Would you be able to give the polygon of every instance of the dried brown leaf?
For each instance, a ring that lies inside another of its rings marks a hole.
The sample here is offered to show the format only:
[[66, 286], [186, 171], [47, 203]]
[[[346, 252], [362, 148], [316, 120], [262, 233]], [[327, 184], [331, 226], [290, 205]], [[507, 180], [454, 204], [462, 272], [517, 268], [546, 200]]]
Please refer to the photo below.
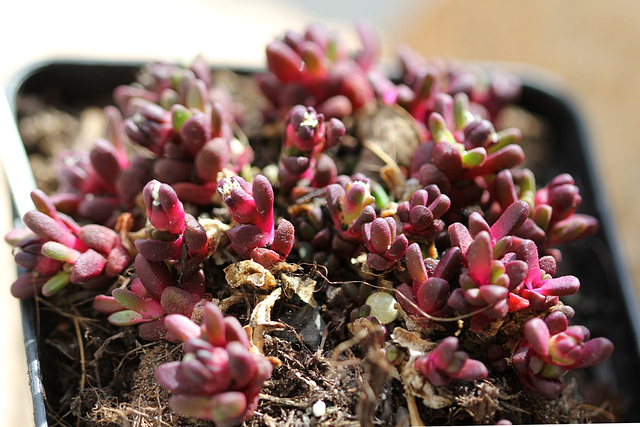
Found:
[[251, 260], [244, 260], [232, 264], [224, 269], [226, 279], [228, 283], [233, 289], [243, 285], [265, 290], [273, 289], [277, 284], [276, 280], [272, 273], [261, 265]]
[[290, 295], [291, 291], [298, 295], [301, 300], [315, 308], [317, 304], [313, 296], [315, 289], [316, 281], [307, 276], [302, 277], [298, 276], [293, 276], [286, 274], [281, 274], [280, 279], [284, 289], [285, 295]]

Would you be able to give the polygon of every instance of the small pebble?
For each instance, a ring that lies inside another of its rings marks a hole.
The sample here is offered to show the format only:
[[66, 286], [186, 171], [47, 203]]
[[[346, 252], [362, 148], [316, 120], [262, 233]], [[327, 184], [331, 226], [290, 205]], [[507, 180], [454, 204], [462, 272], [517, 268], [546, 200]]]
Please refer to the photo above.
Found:
[[326, 404], [323, 400], [319, 400], [313, 405], [312, 410], [313, 415], [317, 418], [321, 418], [325, 413], [326, 409]]
[[397, 318], [399, 314], [398, 310], [394, 307], [397, 301], [392, 295], [386, 292], [381, 291], [371, 294], [367, 299], [365, 303], [371, 307], [371, 316], [375, 316], [382, 324], [387, 324], [393, 322]]

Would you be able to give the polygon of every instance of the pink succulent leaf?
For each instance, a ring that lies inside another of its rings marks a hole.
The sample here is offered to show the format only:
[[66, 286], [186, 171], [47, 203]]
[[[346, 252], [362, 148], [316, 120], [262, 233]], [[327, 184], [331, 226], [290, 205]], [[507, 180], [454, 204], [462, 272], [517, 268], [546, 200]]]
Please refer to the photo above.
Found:
[[186, 416], [204, 419], [212, 419], [211, 410], [211, 399], [208, 397], [203, 397], [184, 395], [177, 395], [170, 398], [169, 401], [171, 408], [178, 413]]
[[594, 234], [598, 229], [598, 220], [588, 215], [578, 214], [574, 214], [568, 218], [558, 222], [553, 225], [547, 234], [548, 238], [548, 245], [553, 246], [572, 241]]
[[168, 333], [164, 326], [162, 317], [157, 319], [143, 322], [137, 324], [138, 334], [141, 339], [149, 341], [157, 341], [166, 339], [168, 341], [175, 342], [178, 340], [174, 338], [173, 339], [172, 334]]
[[266, 49], [266, 53], [268, 65], [268, 69], [278, 77], [278, 79], [285, 83], [289, 83], [300, 79], [304, 64], [299, 55], [290, 47], [281, 41], [275, 40], [268, 44]]
[[[337, 145], [341, 142], [346, 132], [345, 126], [343, 122], [336, 118], [330, 118], [326, 125], [326, 133], [325, 137], [326, 141], [324, 145], [323, 149], [327, 149]], [[344, 114], [340, 114], [340, 116], [344, 116]]]
[[453, 246], [445, 251], [445, 252], [440, 259], [434, 271], [433, 276], [441, 278], [448, 281], [453, 278], [456, 273], [459, 269], [462, 263], [462, 253], [459, 247]]
[[229, 164], [231, 156], [231, 149], [228, 142], [219, 137], [208, 141], [204, 145], [198, 152], [195, 157], [195, 167], [198, 180], [202, 182], [217, 182], [217, 175]]
[[349, 233], [353, 236], [357, 236], [360, 241], [362, 236], [361, 237], [362, 228], [364, 224], [372, 222], [376, 219], [376, 215], [374, 207], [371, 205], [367, 205], [358, 216], [351, 224], [350, 230], [348, 229]]
[[273, 266], [282, 261], [281, 255], [274, 251], [270, 249], [262, 248], [253, 248], [250, 253], [250, 259], [268, 269], [272, 268]]
[[510, 205], [518, 200], [518, 195], [517, 195], [513, 177], [509, 169], [505, 169], [497, 173], [494, 185], [494, 191], [495, 197], [503, 210], [506, 210]]
[[382, 48], [380, 40], [377, 33], [372, 25], [362, 20], [358, 20], [355, 25], [358, 36], [363, 46], [363, 49], [356, 56], [355, 60], [363, 70], [369, 70], [374, 65], [375, 61], [381, 53]]
[[[448, 142], [444, 140], [438, 142], [433, 149], [431, 160], [432, 164], [434, 165], [448, 177], [459, 175], [463, 167], [463, 162], [461, 154], [455, 142]], [[441, 134], [443, 138], [447, 139], [446, 134]]]
[[436, 348], [430, 355], [430, 360], [432, 360], [435, 367], [442, 370], [446, 370], [458, 347], [458, 338], [454, 337], [447, 337], [440, 342]]
[[509, 284], [508, 286], [509, 290], [513, 290], [524, 281], [528, 274], [527, 265], [524, 261], [518, 260], [514, 260], [504, 264], [505, 272], [509, 279]]
[[231, 242], [232, 247], [237, 254], [246, 259], [250, 257], [250, 253], [253, 249], [265, 247], [269, 242], [268, 237], [259, 227], [252, 224], [244, 224], [240, 225], [237, 225], [229, 230], [227, 234]]
[[164, 290], [166, 288], [175, 284], [175, 280], [172, 275], [167, 266], [164, 262], [149, 261], [143, 255], [137, 254], [135, 260], [135, 265], [136, 271], [141, 282], [146, 290], [152, 298], [159, 301]]
[[598, 337], [585, 342], [583, 347], [581, 356], [569, 368], [573, 369], [589, 367], [599, 364], [608, 358], [611, 354], [613, 352], [614, 346], [612, 342], [606, 338], [602, 337]]
[[405, 235], [401, 234], [401, 235], [397, 236], [389, 248], [385, 255], [386, 258], [394, 260], [398, 260], [405, 254], [408, 247], [408, 240]]
[[468, 358], [465, 362], [463, 366], [457, 371], [450, 374], [453, 378], [468, 380], [478, 380], [483, 379], [488, 377], [488, 371], [486, 367], [481, 361]]
[[233, 341], [238, 341], [244, 346], [248, 348], [250, 347], [249, 340], [245, 331], [242, 327], [239, 321], [234, 317], [228, 316], [224, 318], [225, 334], [225, 338], [227, 343]]
[[487, 222], [481, 214], [477, 212], [472, 212], [469, 216], [469, 227], [468, 225], [469, 233], [475, 238], [480, 232], [484, 231], [491, 234], [491, 229]]
[[203, 307], [204, 313], [203, 318], [204, 316], [204, 333], [208, 342], [215, 346], [222, 346], [226, 345], [225, 328], [226, 328], [223, 314], [216, 304], [206, 302]]
[[545, 322], [539, 318], [534, 318], [526, 322], [523, 328], [523, 335], [526, 340], [532, 347], [535, 352], [546, 357], [549, 353], [549, 346], [550, 332]]
[[246, 415], [253, 415], [251, 414], [245, 414], [247, 407], [247, 400], [244, 393], [233, 391], [229, 391], [224, 393], [220, 393], [211, 398], [212, 418], [215, 423], [221, 427], [232, 426], [238, 424], [244, 419]]
[[521, 242], [517, 250], [518, 259], [522, 260], [526, 262], [528, 271], [526, 281], [527, 287], [532, 288], [536, 288], [539, 286], [541, 279], [537, 245], [532, 241], [524, 238]]
[[189, 318], [181, 314], [170, 314], [163, 318], [164, 324], [168, 331], [177, 337], [181, 341], [185, 342], [190, 339], [200, 337], [202, 329]]
[[115, 190], [115, 184], [121, 171], [126, 164], [121, 164], [119, 154], [113, 144], [105, 139], [99, 139], [95, 141], [89, 155], [91, 164], [97, 175], [101, 183], [109, 192], [113, 193]]
[[299, 177], [303, 174], [309, 169], [311, 165], [311, 161], [308, 157], [304, 156], [289, 156], [281, 158], [281, 162], [286, 171], [294, 177]]
[[531, 376], [530, 380], [531, 388], [538, 393], [544, 397], [548, 399], [553, 399], [559, 396], [563, 392], [564, 388], [564, 384], [560, 380], [556, 379], [550, 379], [544, 378], [537, 376]]
[[488, 284], [491, 283], [491, 265], [493, 258], [493, 253], [490, 236], [485, 230], [476, 235], [473, 241], [469, 246], [466, 257], [470, 275], [478, 285]]
[[509, 206], [491, 227], [491, 234], [494, 241], [496, 241], [508, 235], [515, 234], [528, 217], [530, 210], [529, 205], [523, 201], [517, 201]]
[[[373, 222], [365, 224], [364, 223], [362, 231], [364, 242], [367, 247], [370, 251], [381, 255], [387, 252], [395, 236], [395, 222], [392, 223], [383, 218], [376, 218]], [[388, 218], [392, 221], [395, 221], [391, 218]]]
[[[155, 177], [166, 185], [170, 184], [171, 185], [190, 180], [194, 169], [194, 164], [190, 161], [174, 158], [162, 158], [155, 161], [153, 167], [153, 172]], [[161, 216], [158, 216], [157, 222], [160, 227], [165, 227], [160, 221], [166, 221], [166, 217], [164, 220]]]
[[105, 271], [106, 275], [110, 277], [114, 277], [118, 275], [123, 272], [132, 261], [132, 257], [124, 247], [119, 244], [111, 250], [108, 254], [105, 267]]
[[78, 256], [71, 271], [71, 275], [70, 279], [72, 283], [81, 284], [88, 282], [93, 279], [97, 278], [103, 271], [106, 264], [106, 259], [101, 254], [91, 249], [89, 249]]
[[489, 305], [493, 305], [498, 303], [498, 302], [507, 298], [509, 294], [509, 290], [504, 286], [494, 285], [489, 284], [487, 285], [483, 285], [478, 288], [479, 296]]
[[212, 204], [217, 192], [217, 186], [215, 182], [212, 183], [208, 182], [203, 184], [199, 184], [188, 182], [182, 182], [173, 184], [172, 186], [178, 195], [180, 200], [202, 206], [206, 206]]
[[415, 296], [418, 306], [427, 313], [433, 313], [442, 308], [446, 303], [449, 297], [449, 292], [450, 288], [449, 284], [446, 280], [436, 277], [431, 277], [425, 281], [422, 285], [418, 287], [418, 290]]
[[397, 299], [402, 308], [407, 314], [415, 316], [421, 315], [420, 314], [419, 310], [416, 309], [417, 303], [412, 290], [412, 287], [405, 283], [396, 288], [397, 292]]
[[382, 256], [372, 252], [367, 254], [366, 263], [370, 268], [376, 271], [385, 271], [390, 269], [396, 264], [396, 260], [388, 259]]
[[95, 250], [104, 254], [108, 254], [116, 245], [120, 243], [119, 238], [115, 231], [109, 228], [95, 224], [89, 224], [81, 227], [79, 237], [87, 246]]
[[65, 227], [60, 222], [49, 216], [39, 211], [33, 210], [27, 212], [24, 216], [23, 221], [26, 226], [39, 236], [46, 240], [52, 240], [74, 249], [78, 249], [77, 244], [78, 239]]
[[571, 275], [548, 279], [541, 282], [540, 286], [535, 289], [536, 292], [546, 296], [566, 296], [575, 294], [580, 289], [580, 283], [579, 279]]
[[284, 261], [293, 247], [295, 236], [295, 230], [293, 224], [286, 219], [282, 219], [279, 223], [275, 233], [271, 249], [280, 255]]
[[429, 204], [428, 208], [432, 212], [433, 218], [438, 219], [448, 211], [451, 205], [451, 199], [446, 195], [442, 194], [437, 197], [433, 202]]
[[406, 256], [406, 264], [414, 283], [420, 284], [426, 282], [428, 276], [423, 257], [421, 249], [418, 243], [412, 243], [407, 249], [405, 256]]
[[455, 288], [451, 293], [447, 300], [447, 304], [454, 309], [461, 312], [467, 312], [472, 311], [473, 307], [467, 300], [467, 294], [464, 290], [460, 288]]
[[58, 212], [49, 196], [41, 190], [35, 189], [30, 193], [30, 197], [34, 204], [37, 210], [55, 220], [59, 220]]
[[92, 304], [92, 308], [101, 314], [105, 314], [109, 315], [119, 311], [122, 311], [124, 308], [114, 297], [100, 294], [95, 296]]
[[553, 310], [544, 320], [547, 326], [551, 335], [554, 335], [565, 331], [568, 327], [568, 318], [566, 314], [559, 310]]
[[273, 207], [274, 205], [274, 195], [272, 186], [268, 179], [264, 175], [258, 174], [254, 179], [252, 189], [252, 193], [260, 220], [259, 225], [266, 231], [273, 231], [274, 225]]
[[162, 306], [157, 302], [150, 298], [142, 297], [127, 289], [117, 288], [112, 291], [112, 296], [120, 305], [126, 309], [135, 311], [145, 318], [150, 320], [164, 316], [166, 313]]
[[188, 317], [190, 317], [196, 304], [201, 300], [200, 296], [196, 294], [193, 294], [183, 289], [173, 286], [169, 286], [163, 290], [160, 301], [162, 307], [166, 313], [182, 314]]
[[147, 216], [152, 225], [158, 230], [165, 231], [176, 234], [181, 234], [184, 229], [184, 216], [185, 214], [183, 206], [174, 190], [169, 185], [161, 183], [156, 180], [152, 180], [146, 185], [143, 191], [143, 198], [146, 208]]
[[171, 362], [163, 363], [156, 369], [155, 373], [155, 377], [161, 387], [173, 392], [177, 389], [179, 384], [176, 378], [177, 372], [180, 365], [180, 361], [173, 361]]
[[480, 165], [467, 170], [462, 176], [467, 179], [472, 179], [476, 177], [490, 175], [504, 169], [510, 169], [521, 164], [524, 160], [525, 157], [523, 149], [519, 145], [511, 144], [495, 152], [493, 152], [487, 156], [484, 162]]
[[418, 205], [411, 208], [409, 215], [409, 223], [414, 229], [419, 231], [426, 230], [433, 222], [434, 217], [432, 212], [425, 206]]
[[197, 154], [207, 142], [211, 140], [212, 134], [211, 124], [206, 114], [198, 111], [187, 119], [184, 122], [180, 128], [179, 132], [184, 145], [188, 153], [194, 158]]
[[456, 246], [460, 248], [463, 256], [466, 256], [469, 246], [473, 240], [470, 234], [468, 229], [463, 225], [457, 222], [450, 225], [448, 229], [448, 233], [451, 241], [451, 246]]
[[254, 377], [257, 369], [256, 362], [254, 358], [247, 348], [241, 343], [237, 341], [232, 341], [227, 344], [226, 349], [229, 354], [229, 365], [234, 382], [234, 387], [241, 388], [246, 387]]
[[182, 254], [183, 242], [182, 235], [173, 241], [165, 241], [150, 239], [137, 239], [134, 243], [136, 248], [140, 255], [144, 256], [148, 261], [163, 261], [173, 259], [179, 259]]
[[218, 182], [217, 187], [218, 191], [224, 202], [227, 206], [234, 220], [242, 224], [253, 223], [257, 222], [258, 218], [258, 214], [255, 200], [252, 194], [251, 185], [239, 176], [233, 176], [230, 178], [223, 178]]
[[185, 224], [184, 239], [189, 253], [198, 253], [209, 250], [208, 249], [209, 244], [206, 232], [202, 225], [190, 214], [185, 214]]

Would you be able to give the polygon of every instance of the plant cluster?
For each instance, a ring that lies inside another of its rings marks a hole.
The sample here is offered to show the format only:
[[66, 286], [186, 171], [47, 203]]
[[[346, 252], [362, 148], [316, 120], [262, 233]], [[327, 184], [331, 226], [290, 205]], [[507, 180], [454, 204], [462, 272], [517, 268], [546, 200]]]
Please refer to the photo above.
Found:
[[[257, 302], [263, 298], [285, 299], [283, 271], [295, 270], [311, 278], [320, 266], [333, 281], [324, 286], [342, 292], [352, 310], [351, 325], [363, 317], [376, 318], [380, 348], [400, 374], [411, 397], [422, 395], [411, 387], [416, 376], [437, 389], [458, 380], [478, 381], [513, 370], [525, 388], [552, 400], [563, 392], [562, 375], [568, 370], [595, 365], [608, 357], [614, 346], [605, 338], [591, 339], [585, 326], [568, 326], [573, 311], [559, 299], [579, 291], [578, 277], [555, 275], [561, 256], [557, 246], [586, 237], [598, 229], [595, 218], [576, 212], [582, 199], [573, 177], [564, 173], [538, 189], [533, 172], [521, 166], [525, 158], [518, 128], [496, 129], [498, 114], [518, 97], [519, 84], [513, 76], [442, 60], [427, 60], [406, 48], [399, 50], [400, 73], [391, 78], [378, 66], [379, 44], [372, 29], [359, 24], [362, 49], [354, 54], [323, 26], [311, 25], [303, 35], [292, 31], [266, 45], [267, 69], [254, 77], [269, 103], [262, 113], [280, 153], [277, 159], [261, 159], [260, 154], [273, 139], [243, 133], [244, 118], [230, 93], [213, 81], [208, 67], [200, 57], [188, 67], [161, 63], [145, 65], [135, 83], [115, 89], [115, 107], [105, 108], [106, 133], [88, 152], [60, 152], [57, 172], [60, 186], [56, 194], [31, 193], [36, 208], [23, 217], [27, 229], [12, 231], [6, 238], [14, 246], [15, 262], [26, 269], [10, 290], [16, 298], [47, 297], [80, 287], [96, 289], [92, 307], [116, 326], [137, 325], [141, 339], [184, 341], [182, 360], [161, 365], [155, 373], [160, 384], [172, 392], [171, 405], [178, 412], [230, 426], [250, 418], [256, 408], [259, 391], [272, 372], [272, 362], [261, 352], [265, 329], [257, 320], [245, 331], [236, 317], [225, 316], [215, 303], [239, 280], [218, 283], [209, 272], [236, 267], [244, 273]], [[361, 153], [368, 142], [357, 124], [390, 106], [420, 137], [407, 162], [384, 153], [385, 166], [368, 172]], [[396, 338], [406, 331], [417, 335], [424, 345], [416, 352]], [[244, 271], [249, 259], [258, 265]]]

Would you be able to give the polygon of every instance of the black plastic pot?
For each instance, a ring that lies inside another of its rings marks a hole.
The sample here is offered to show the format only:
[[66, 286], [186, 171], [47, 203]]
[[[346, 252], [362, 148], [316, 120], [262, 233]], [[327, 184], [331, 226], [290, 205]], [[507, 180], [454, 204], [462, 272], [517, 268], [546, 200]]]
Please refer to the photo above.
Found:
[[[541, 183], [546, 182], [559, 173], [567, 172], [573, 175], [582, 192], [583, 202], [579, 211], [598, 217], [601, 227], [596, 236], [562, 248], [564, 257], [559, 274], [575, 274], [583, 284], [577, 300], [568, 301], [569, 305], [581, 304], [573, 324], [585, 324], [591, 331], [592, 336], [605, 336], [615, 343], [615, 351], [607, 361], [591, 369], [586, 373], [598, 383], [597, 390], [589, 390], [585, 393], [606, 392], [609, 399], [616, 400], [616, 407], [620, 408], [616, 421], [640, 421], [640, 319], [632, 282], [625, 267], [615, 235], [607, 203], [598, 181], [585, 128], [576, 110], [566, 98], [551, 91], [543, 82], [525, 79], [523, 91], [519, 106], [541, 118], [549, 128], [549, 157], [543, 162], [544, 168], [533, 170]], [[77, 111], [88, 105], [102, 105], [109, 100], [113, 89], [118, 85], [132, 82], [139, 64], [70, 62], [48, 62], [34, 66], [16, 77], [8, 89], [8, 98], [15, 111], [17, 97], [25, 95], [39, 95], [49, 104]], [[34, 301], [22, 301], [22, 317], [31, 384], [33, 392], [35, 421], [37, 426], [47, 425], [37, 343]], [[15, 197], [28, 197], [28, 191]]]

